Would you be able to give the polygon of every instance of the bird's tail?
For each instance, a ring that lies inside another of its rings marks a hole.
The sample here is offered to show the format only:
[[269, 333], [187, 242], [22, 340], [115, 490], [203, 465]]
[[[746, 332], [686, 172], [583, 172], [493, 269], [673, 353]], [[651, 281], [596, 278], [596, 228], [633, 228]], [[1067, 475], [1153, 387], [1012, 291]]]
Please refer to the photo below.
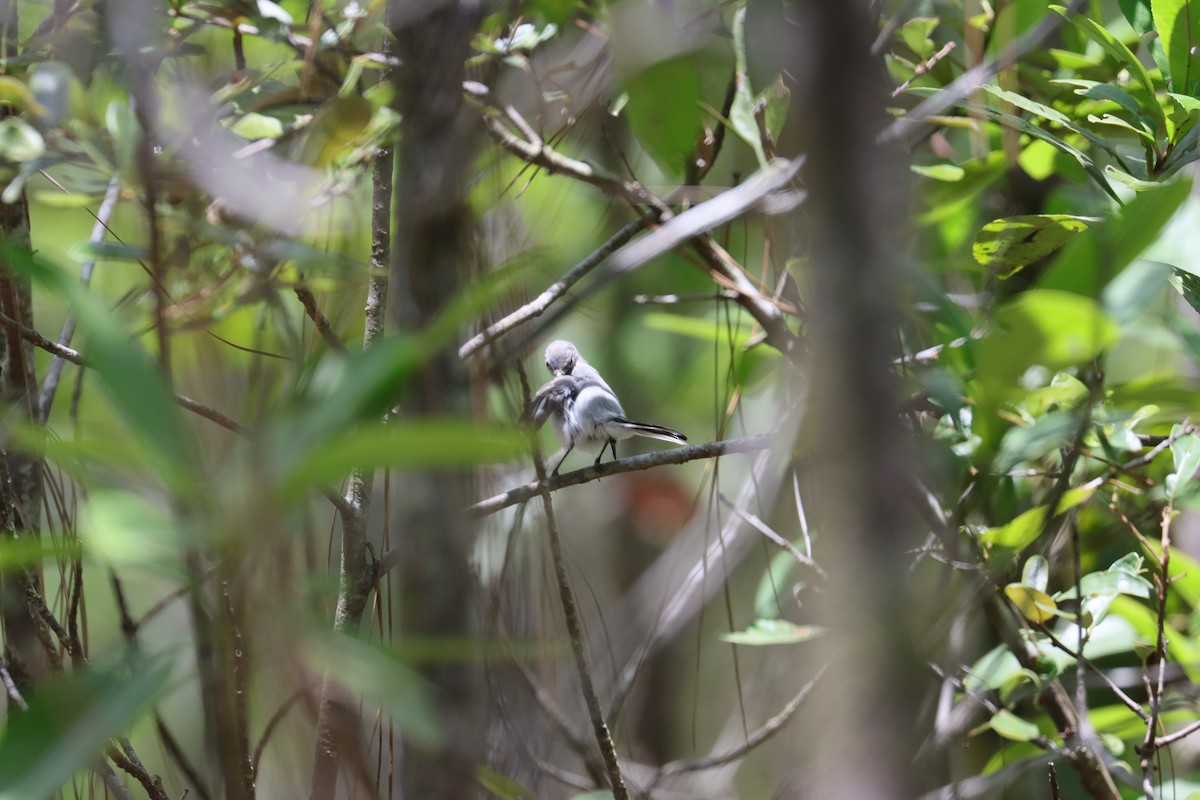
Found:
[[617, 418], [612, 421], [634, 434], [671, 442], [682, 443], [686, 442], [687, 438], [684, 434], [664, 426], [630, 421], [622, 418]]

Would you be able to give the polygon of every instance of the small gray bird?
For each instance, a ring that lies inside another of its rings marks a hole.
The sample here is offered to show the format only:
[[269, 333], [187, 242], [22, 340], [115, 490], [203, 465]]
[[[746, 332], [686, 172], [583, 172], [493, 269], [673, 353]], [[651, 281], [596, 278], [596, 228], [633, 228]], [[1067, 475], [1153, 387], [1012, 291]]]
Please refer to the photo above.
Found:
[[637, 435], [678, 443], [687, 442], [686, 437], [677, 431], [662, 426], [629, 421], [616, 395], [594, 367], [585, 360], [571, 342], [557, 339], [547, 347], [545, 358], [547, 368], [554, 377], [539, 389], [533, 400], [533, 420], [539, 428], [547, 419], [551, 419], [556, 433], [565, 450], [551, 474], [556, 475], [566, 457], [577, 445], [589, 447], [599, 443], [601, 447], [594, 463], [598, 466], [606, 449], [610, 448], [616, 460], [616, 442]]

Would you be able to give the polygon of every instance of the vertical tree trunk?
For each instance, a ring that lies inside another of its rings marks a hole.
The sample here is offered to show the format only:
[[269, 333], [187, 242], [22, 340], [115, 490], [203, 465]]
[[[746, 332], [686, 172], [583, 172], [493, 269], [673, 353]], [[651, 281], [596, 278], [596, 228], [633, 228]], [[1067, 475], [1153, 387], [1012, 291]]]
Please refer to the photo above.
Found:
[[776, 8], [774, 22], [756, 42], [774, 47], [796, 82], [784, 153], [807, 153], [804, 176], [810, 199], [805, 208], [804, 242], [810, 255], [813, 291], [811, 404], [806, 439], [820, 468], [816, 505], [824, 565], [833, 576], [820, 608], [831, 633], [819, 657], [833, 663], [808, 712], [822, 721], [822, 735], [813, 741], [811, 760], [798, 768], [787, 796], [848, 799], [914, 796], [920, 793], [912, 763], [917, 742], [923, 665], [914, 648], [914, 594], [909, 590], [906, 551], [912, 546], [914, 525], [904, 495], [912, 464], [898, 415], [898, 390], [890, 362], [898, 319], [899, 249], [895, 239], [905, 196], [904, 169], [874, 142], [886, 124], [883, 64], [868, 53], [874, 32], [865, 2], [789, 0]]
[[[22, 691], [30, 689], [33, 682], [47, 671], [49, 662], [37, 635], [38, 621], [30, 608], [14, 573], [0, 574], [0, 615], [4, 636], [4, 659]], [[10, 450], [6, 441], [3, 450], [5, 480], [0, 489], [0, 518], [4, 520], [3, 536], [36, 536], [41, 526], [42, 489], [42, 465], [39, 456]], [[6, 328], [0, 338], [0, 399], [5, 414], [24, 423], [33, 423], [37, 418], [36, 404], [38, 395], [32, 345], [24, 342], [14, 330]], [[31, 289], [28, 280], [14, 275], [7, 264], [0, 263], [0, 312], [28, 326], [33, 324]], [[17, 247], [30, 248], [29, 208], [23, 191], [14, 203], [0, 203], [0, 236]], [[0, 0], [0, 22], [3, 26], [2, 52], [6, 65], [18, 55], [18, 9], [15, 0]]]
[[[402, 66], [396, 72], [397, 106], [403, 120], [403, 138], [397, 150], [396, 223], [391, 269], [391, 317], [401, 330], [427, 327], [459, 290], [470, 258], [471, 220], [466, 201], [466, 176], [473, 166], [473, 116], [464, 108], [462, 85], [470, 41], [483, 14], [475, 0], [448, 0], [417, 20], [401, 23], [395, 31]], [[447, 471], [416, 476], [403, 489], [404, 517], [400, 524], [406, 555], [401, 567], [401, 636], [467, 639], [473, 637], [474, 581], [468, 563], [470, 525], [462, 512], [471, 497], [468, 475]], [[404, 793], [409, 798], [470, 797], [477, 792], [473, 768], [481, 761], [480, 678], [471, 663], [443, 664], [425, 666], [425, 676], [444, 693], [437, 700], [445, 711], [446, 747], [440, 752], [407, 758], [402, 768]], [[406, 408], [418, 417], [467, 412], [467, 374], [450, 346], [428, 356]]]

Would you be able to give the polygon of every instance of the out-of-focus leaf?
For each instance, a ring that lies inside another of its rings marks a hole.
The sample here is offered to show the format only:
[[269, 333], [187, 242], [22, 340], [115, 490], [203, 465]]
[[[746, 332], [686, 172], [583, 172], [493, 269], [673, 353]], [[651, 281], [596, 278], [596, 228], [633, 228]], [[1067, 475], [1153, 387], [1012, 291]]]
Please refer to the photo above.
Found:
[[979, 346], [979, 376], [985, 388], [1008, 387], [1031, 366], [1037, 365], [1056, 370], [1088, 361], [1115, 343], [1119, 332], [1117, 325], [1089, 298], [1061, 291], [1030, 290], [996, 310], [992, 329]]
[[25, 800], [53, 795], [74, 773], [96, 761], [109, 740], [128, 728], [133, 720], [156, 698], [169, 673], [165, 664], [138, 667], [131, 676], [87, 667], [45, 684], [29, 701], [29, 711], [9, 714], [0, 741], [0, 800]]
[[966, 173], [963, 167], [950, 163], [927, 165], [912, 165], [911, 170], [917, 174], [939, 181], [950, 182], [956, 182], [962, 180]]
[[985, 225], [976, 238], [972, 248], [973, 257], [984, 266], [1001, 268], [1001, 277], [1010, 277], [1023, 267], [1048, 255], [1062, 247], [1077, 233], [1087, 228], [1096, 219], [1066, 215], [1025, 215], [994, 220]]
[[398, 656], [354, 637], [323, 631], [312, 636], [308, 654], [314, 670], [333, 676], [348, 690], [362, 696], [391, 715], [407, 737], [420, 747], [429, 748], [440, 746], [444, 739], [442, 716], [435, 701], [436, 689], [431, 685]]
[[81, 91], [78, 81], [68, 65], [55, 61], [45, 61], [34, 65], [29, 76], [29, 89], [36, 98], [39, 109], [35, 112], [42, 124], [51, 128], [56, 127], [65, 121], [70, 114], [72, 106], [72, 95]]
[[1053, 451], [1069, 445], [1078, 430], [1080, 422], [1078, 415], [1068, 411], [1049, 412], [1037, 419], [1033, 425], [1026, 427], [1017, 426], [1010, 429], [1005, 433], [994, 463], [993, 471], [1002, 474], [1008, 472], [1022, 462], [1035, 460]]
[[1049, 574], [1049, 564], [1047, 559], [1039, 554], [1034, 554], [1027, 559], [1023, 568], [1021, 582], [1037, 591], [1045, 592], [1048, 586]]
[[1196, 45], [1200, 40], [1200, 2], [1196, 0], [1151, 0], [1151, 9], [1155, 26], [1167, 57], [1172, 88], [1178, 93], [1193, 94], [1200, 79], [1200, 64], [1193, 53]]
[[[1200, 464], [1200, 438], [1193, 434], [1179, 437], [1171, 443], [1171, 447], [1175, 468], [1175, 480], [1171, 482], [1170, 491], [1170, 496], [1173, 501], [1186, 483], [1193, 479]], [[1171, 432], [1177, 435], [1179, 425]]]
[[919, 59], [926, 59], [933, 55], [934, 49], [934, 44], [930, 38], [932, 32], [940, 22], [939, 18], [925, 17], [917, 17], [906, 21], [900, 28], [899, 37]]
[[273, 20], [284, 26], [291, 26], [293, 23], [293, 18], [286, 10], [272, 0], [256, 0], [257, 13], [260, 18], [268, 20]]
[[701, 132], [700, 107], [700, 85], [694, 54], [684, 54], [652, 64], [624, 81], [624, 88], [630, 97], [624, 111], [640, 143], [662, 167], [672, 174], [682, 174], [687, 159], [693, 152]]
[[520, 784], [508, 777], [483, 766], [478, 766], [476, 770], [476, 778], [484, 788], [501, 800], [536, 800], [536, 796]]
[[155, 460], [165, 481], [172, 486], [187, 485], [192, 470], [191, 439], [180, 418], [180, 411], [157, 369], [140, 346], [117, 321], [112, 313], [76, 280], [42, 263], [25, 250], [0, 241], [0, 252], [11, 267], [28, 276], [38, 285], [70, 300], [87, 335], [87, 352], [89, 361], [125, 423]]
[[725, 342], [736, 348], [743, 348], [755, 332], [752, 326], [745, 323], [737, 325], [730, 330], [713, 320], [664, 312], [652, 312], [645, 315], [643, 323], [647, 328], [710, 342], [715, 341]]
[[368, 101], [359, 95], [337, 96], [326, 102], [316, 113], [299, 140], [294, 156], [298, 161], [319, 168], [324, 168], [332, 164], [341, 153], [364, 133], [370, 124], [374, 109]]
[[135, 493], [119, 490], [99, 490], [90, 492], [80, 514], [80, 540], [88, 553], [104, 563], [114, 566], [140, 565], [165, 567], [172, 571], [176, 570], [182, 554], [188, 545], [168, 510]]
[[35, 202], [50, 208], [63, 209], [78, 209], [96, 205], [101, 201], [93, 195], [78, 193], [70, 194], [57, 190], [52, 191], [37, 191], [31, 192], [31, 199]]
[[36, 566], [49, 559], [77, 558], [82, 552], [77, 540], [63, 540], [44, 536], [28, 536], [18, 539], [0, 538], [0, 573]]
[[990, 720], [989, 727], [999, 735], [1007, 739], [1015, 741], [1031, 741], [1040, 735], [1039, 729], [1034, 723], [1024, 720], [1007, 710], [1001, 709]]
[[39, 132], [31, 125], [23, 119], [15, 117], [11, 117], [0, 121], [0, 159], [17, 163], [32, 160], [42, 155], [45, 151], [45, 141]]
[[1116, 322], [1123, 323], [1131, 320], [1157, 298], [1161, 296], [1165, 286], [1167, 286], [1173, 270], [1172, 266], [1155, 261], [1136, 260], [1106, 286], [1101, 297], [1104, 309]]
[[72, 257], [80, 260], [119, 259], [134, 261], [145, 261], [148, 257], [149, 253], [146, 247], [115, 242], [84, 242], [70, 248], [69, 252]]
[[283, 134], [283, 124], [278, 118], [252, 112], [241, 116], [230, 128], [231, 132], [241, 137], [252, 140], [265, 139], [275, 139]]
[[371, 469], [389, 467], [400, 469], [454, 467], [503, 461], [519, 456], [527, 448], [527, 440], [520, 431], [482, 427], [475, 421], [453, 419], [410, 421], [395, 419], [389, 423], [342, 433], [301, 455], [287, 466], [282, 482], [286, 490], [299, 490], [336, 482], [355, 468]]
[[754, 115], [754, 98], [749, 79], [746, 46], [745, 26], [746, 6], [742, 5], [735, 11], [731, 25], [734, 43], [735, 61], [735, 93], [729, 116], [731, 128], [754, 152], [760, 166], [766, 166], [767, 160], [760, 133]]
[[1056, 616], [1062, 614], [1058, 610], [1054, 599], [1044, 592], [1020, 583], [1009, 583], [1004, 590], [1005, 594], [1018, 609], [1026, 619], [1038, 624], [1044, 623]]
[[824, 629], [817, 626], [807, 625], [797, 625], [788, 621], [779, 619], [758, 619], [744, 631], [721, 633], [720, 638], [724, 641], [737, 645], [750, 645], [755, 646], [793, 644], [807, 641], [825, 634]]
[[[994, 545], [1019, 551], [1036, 540], [1045, 522], [1046, 506], [1037, 506], [1024, 512], [1005, 525], [998, 528], [989, 528], [980, 535], [980, 541], [986, 545]], [[1067, 491], [1063, 496], [1057, 509], [1060, 514], [1089, 499], [1095, 490], [1095, 486], [1084, 486]]]

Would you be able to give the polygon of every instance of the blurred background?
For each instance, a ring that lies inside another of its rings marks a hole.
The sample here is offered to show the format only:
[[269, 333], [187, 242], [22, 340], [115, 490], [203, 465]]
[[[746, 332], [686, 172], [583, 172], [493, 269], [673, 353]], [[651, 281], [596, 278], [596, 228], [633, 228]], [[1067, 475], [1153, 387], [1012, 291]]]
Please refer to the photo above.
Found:
[[[1200, 797], [1196, 679], [1200, 679], [1200, 550], [1195, 515], [1200, 206], [1191, 186], [1200, 135], [1200, 3], [1176, 0], [1069, 3], [1016, 0], [617, 2], [45, 0], [0, 4], [0, 391], [2, 398], [0, 797], [307, 798], [1040, 798]], [[619, 443], [620, 460], [590, 471], [596, 452], [572, 452], [558, 477], [539, 480], [561, 443], [523, 423], [553, 339], [570, 339], [616, 391], [629, 418], [683, 431], [687, 449], [640, 437]]]

